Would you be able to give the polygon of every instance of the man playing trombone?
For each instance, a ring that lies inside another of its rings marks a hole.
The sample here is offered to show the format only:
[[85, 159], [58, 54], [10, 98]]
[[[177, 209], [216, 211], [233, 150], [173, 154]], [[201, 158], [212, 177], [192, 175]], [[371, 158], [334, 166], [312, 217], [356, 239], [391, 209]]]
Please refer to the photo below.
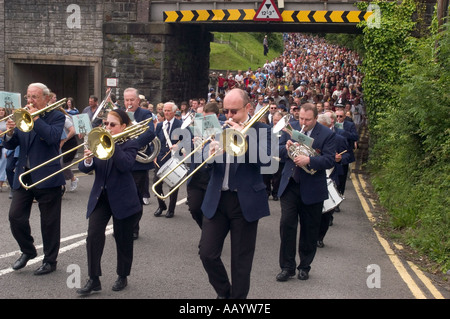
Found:
[[[236, 145], [222, 146], [224, 152], [220, 152], [219, 144], [215, 141], [211, 142], [209, 148], [210, 156], [215, 156], [215, 160], [212, 164], [211, 176], [201, 208], [204, 214], [200, 244], [200, 257], [209, 279], [219, 298], [246, 299], [250, 286], [250, 276], [255, 248], [258, 223], [259, 219], [270, 214], [266, 189], [261, 172], [261, 166], [269, 166], [271, 162], [263, 163], [259, 154], [257, 158], [252, 158], [250, 150], [254, 148], [271, 158], [271, 131], [268, 125], [257, 121], [268, 109], [263, 109], [250, 119], [248, 111], [251, 106], [247, 92], [237, 88], [232, 90], [224, 98], [224, 113], [227, 117], [226, 123], [231, 127], [224, 130], [243, 134], [244, 130], [251, 128], [257, 130], [256, 134], [244, 135], [244, 140], [249, 149], [241, 148]], [[224, 241], [229, 232], [231, 237], [231, 283], [221, 257]], [[239, 159], [234, 157], [238, 147], [243, 155]]]
[[[4, 146], [8, 149], [13, 150], [20, 145], [20, 151], [13, 184], [13, 196], [9, 212], [9, 219], [12, 233], [19, 245], [22, 254], [12, 267], [15, 271], [25, 267], [28, 261], [36, 257], [37, 253], [32, 235], [29, 220], [34, 198], [39, 204], [44, 257], [42, 265], [33, 274], [42, 275], [52, 272], [56, 269], [57, 259], [60, 243], [61, 200], [62, 196], [61, 186], [66, 184], [62, 173], [58, 174], [27, 190], [20, 185], [19, 176], [26, 171], [42, 163], [59, 155], [61, 136], [64, 128], [65, 118], [64, 114], [58, 110], [41, 111], [46, 107], [50, 99], [50, 90], [43, 83], [33, 83], [28, 86], [26, 98], [28, 111], [31, 115], [35, 126], [28, 133], [16, 128], [16, 123], [8, 118], [7, 125], [8, 132], [5, 136]], [[61, 169], [60, 161], [56, 160], [28, 175], [25, 182], [29, 184], [42, 179]]]

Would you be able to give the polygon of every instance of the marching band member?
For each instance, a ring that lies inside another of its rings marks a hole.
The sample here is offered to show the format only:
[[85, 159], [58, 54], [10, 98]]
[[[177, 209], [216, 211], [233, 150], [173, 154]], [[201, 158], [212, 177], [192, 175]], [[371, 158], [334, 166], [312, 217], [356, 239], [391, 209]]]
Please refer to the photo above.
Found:
[[[133, 166], [132, 173], [138, 190], [140, 201], [141, 199], [142, 204], [148, 205], [150, 196], [149, 191], [149, 171], [154, 166], [153, 162], [146, 163], [142, 163], [136, 160]], [[134, 88], [127, 88], [124, 92], [124, 105], [127, 112], [132, 112], [134, 115], [134, 120], [138, 123], [142, 121], [153, 117], [149, 110], [141, 108], [139, 94], [138, 90]], [[150, 121], [148, 130], [137, 138], [140, 147], [149, 146], [149, 143], [155, 138], [153, 122]], [[139, 217], [135, 225], [133, 233], [133, 238], [138, 240], [139, 232], [139, 222], [142, 217], [142, 210], [138, 213]], [[147, 151], [150, 151], [150, 147], [147, 147]]]
[[[272, 163], [262, 163], [258, 155], [256, 163], [249, 162], [248, 149], [244, 161], [235, 163], [235, 158], [231, 155], [231, 161], [226, 159], [230, 155], [226, 154], [216, 155], [217, 159], [212, 165], [211, 176], [201, 209], [204, 214], [200, 244], [200, 257], [209, 279], [219, 298], [243, 299], [247, 297], [250, 287], [250, 276], [255, 248], [258, 223], [259, 219], [270, 214], [266, 189], [261, 172], [261, 167]], [[226, 123], [235, 129], [240, 131], [243, 127], [242, 123], [248, 122], [249, 118], [248, 111], [251, 106], [247, 93], [243, 90], [236, 88], [229, 91], [224, 99], [224, 112], [228, 119]], [[267, 146], [266, 152], [269, 157], [271, 153], [270, 142], [271, 131], [269, 125], [256, 121], [252, 127], [263, 132], [259, 132], [248, 137], [248, 144], [256, 145], [257, 150], [263, 149]], [[224, 240], [230, 232], [231, 244], [231, 283], [221, 257]], [[210, 155], [214, 154], [218, 141], [210, 142]]]
[[[312, 146], [319, 156], [297, 155], [293, 161], [288, 155], [288, 149], [293, 143], [288, 134], [284, 131], [280, 139], [280, 157], [286, 160], [282, 175], [278, 194], [280, 198], [281, 208], [280, 233], [281, 242], [279, 260], [281, 271], [276, 277], [277, 281], [286, 281], [291, 277], [295, 276], [296, 260], [297, 223], [300, 223], [300, 232], [299, 247], [300, 263], [297, 267], [298, 271], [298, 279], [306, 281], [309, 277], [309, 272], [316, 252], [323, 205], [324, 200], [328, 198], [328, 194], [325, 170], [330, 168], [334, 165], [335, 145], [333, 132], [317, 122], [318, 112], [313, 103], [305, 103], [300, 107], [299, 121], [291, 123], [292, 128], [301, 131], [308, 136], [314, 139]], [[315, 171], [315, 174], [310, 174], [300, 167], [306, 166]]]
[[[174, 154], [172, 153], [179, 149], [177, 143], [182, 136], [176, 137], [172, 134], [175, 129], [180, 128], [182, 124], [181, 120], [175, 118], [175, 111], [179, 108], [172, 102], [165, 102], [163, 108], [165, 119], [162, 123], [158, 123], [155, 130], [155, 135], [161, 140], [161, 149], [156, 161], [158, 167], [160, 167], [166, 163]], [[173, 218], [178, 195], [178, 189], [172, 193], [169, 198], [169, 205], [168, 210], [165, 216], [167, 218]], [[159, 217], [167, 207], [166, 203], [162, 199], [158, 198], [158, 209], [155, 211], [154, 216]], [[159, 194], [163, 194], [163, 186], [161, 182], [154, 188]], [[153, 182], [155, 183], [159, 180], [156, 169]]]
[[[127, 287], [127, 278], [130, 274], [133, 258], [133, 229], [139, 217], [142, 207], [135, 182], [133, 178], [132, 171], [139, 145], [137, 139], [129, 139], [121, 144], [116, 143], [114, 153], [110, 159], [104, 160], [91, 157], [92, 153], [89, 149], [85, 149], [84, 154], [87, 158], [79, 164], [79, 170], [85, 174], [95, 170], [95, 178], [87, 206], [88, 232], [86, 244], [89, 279], [84, 287], [77, 290], [77, 294], [84, 295], [101, 290], [100, 276], [102, 275], [101, 266], [101, 259], [105, 243], [105, 230], [111, 216], [113, 220], [114, 234], [117, 252], [117, 272], [118, 278], [112, 287], [112, 291], [119, 291]], [[123, 132], [131, 122], [126, 112], [119, 108], [109, 112], [104, 123], [107, 130], [113, 135]]]
[[[339, 180], [338, 176], [343, 173], [343, 165], [347, 164], [350, 158], [349, 147], [346, 139], [341, 135], [335, 133], [335, 160], [334, 164], [333, 169], [329, 177], [334, 181], [335, 185], [339, 185]], [[320, 227], [318, 240], [317, 245], [320, 249], [324, 247], [323, 241], [326, 234], [330, 225], [332, 225], [333, 218], [334, 208], [327, 212], [322, 213], [321, 223]], [[331, 114], [328, 111], [327, 113], [318, 115], [318, 122], [323, 125], [331, 129], [333, 127], [333, 123], [329, 114]]]
[[[27, 170], [59, 155], [60, 149], [60, 140], [64, 129], [65, 117], [63, 113], [58, 110], [52, 110], [33, 118], [34, 128], [29, 132], [23, 132], [16, 128], [12, 120], [7, 120], [7, 129], [14, 129], [5, 134], [4, 146], [11, 151], [20, 145], [20, 152], [12, 186], [14, 194], [9, 211], [9, 219], [12, 233], [19, 245], [22, 254], [12, 267], [15, 271], [25, 267], [28, 261], [36, 257], [37, 253], [32, 235], [29, 220], [33, 201], [35, 198], [39, 205], [44, 256], [43, 263], [33, 274], [38, 275], [47, 274], [56, 270], [60, 241], [61, 203], [62, 196], [61, 187], [65, 182], [63, 174], [58, 174], [27, 190], [20, 185], [19, 176]], [[41, 83], [33, 83], [28, 86], [26, 98], [28, 111], [32, 114], [46, 107], [50, 99], [50, 91], [47, 86]], [[27, 175], [23, 181], [29, 185], [48, 176], [61, 169], [60, 161], [56, 160], [51, 164], [43, 167]]]

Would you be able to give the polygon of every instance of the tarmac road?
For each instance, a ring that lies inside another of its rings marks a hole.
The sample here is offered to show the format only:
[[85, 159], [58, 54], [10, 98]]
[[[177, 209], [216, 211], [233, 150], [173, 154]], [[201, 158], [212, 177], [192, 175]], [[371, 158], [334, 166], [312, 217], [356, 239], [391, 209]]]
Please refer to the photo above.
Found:
[[[0, 222], [0, 299], [213, 299], [217, 296], [209, 283], [198, 255], [198, 244], [201, 231], [191, 217], [185, 202], [185, 186], [180, 188], [179, 201], [174, 218], [154, 217], [153, 212], [157, 209], [156, 198], [153, 193], [149, 206], [144, 206], [144, 215], [141, 221], [140, 237], [135, 243], [135, 253], [132, 271], [127, 288], [120, 292], [113, 292], [111, 288], [116, 278], [115, 267], [115, 246], [111, 228], [107, 230], [107, 239], [102, 262], [103, 275], [101, 279], [103, 290], [86, 298], [76, 295], [76, 286], [84, 285], [87, 276], [85, 242], [87, 226], [85, 211], [93, 179], [93, 175], [79, 175], [79, 188], [74, 192], [65, 194], [63, 198], [61, 247], [57, 271], [44, 276], [34, 276], [33, 271], [39, 267], [42, 259], [42, 251], [37, 204], [33, 207], [31, 220], [33, 233], [38, 250], [38, 257], [30, 261], [26, 267], [18, 271], [13, 271], [10, 266], [20, 255], [17, 245], [11, 234], [7, 217], [9, 205], [8, 192], [5, 186], [0, 194], [1, 217]], [[271, 215], [260, 220], [249, 298], [254, 300], [297, 299], [440, 299], [449, 297], [448, 291], [432, 281], [430, 276], [414, 269], [414, 265], [396, 256], [384, 243], [382, 237], [373, 230], [370, 218], [370, 202], [363, 197], [363, 183], [358, 174], [351, 174], [340, 213], [335, 213], [334, 222], [325, 239], [325, 247], [318, 249], [308, 281], [300, 281], [295, 277], [286, 282], [276, 282], [275, 277], [280, 270], [278, 264], [280, 203], [269, 199]], [[229, 243], [227, 239], [223, 253], [223, 260], [229, 270]]]

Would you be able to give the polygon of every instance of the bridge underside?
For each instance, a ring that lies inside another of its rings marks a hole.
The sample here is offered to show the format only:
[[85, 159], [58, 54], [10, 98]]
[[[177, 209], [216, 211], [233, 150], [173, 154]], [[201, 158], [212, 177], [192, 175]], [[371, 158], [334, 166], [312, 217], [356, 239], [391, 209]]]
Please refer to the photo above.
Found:
[[215, 32], [268, 32], [266, 33], [275, 32], [295, 32], [328, 33], [343, 33], [358, 34], [363, 31], [357, 27], [355, 23], [285, 23], [281, 22], [253, 23], [231, 22], [188, 22], [183, 24], [195, 25], [203, 27], [206, 31]]

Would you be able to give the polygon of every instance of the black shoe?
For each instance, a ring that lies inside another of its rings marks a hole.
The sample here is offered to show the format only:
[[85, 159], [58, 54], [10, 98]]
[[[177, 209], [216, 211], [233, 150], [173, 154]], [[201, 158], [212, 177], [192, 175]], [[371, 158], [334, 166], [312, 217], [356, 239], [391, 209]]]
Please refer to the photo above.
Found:
[[339, 206], [338, 206], [334, 208], [334, 212], [340, 212], [340, 210]]
[[174, 212], [172, 211], [168, 211], [165, 216], [167, 218], [172, 218], [174, 216]]
[[139, 233], [137, 232], [133, 232], [133, 240], [137, 240], [139, 237]]
[[329, 226], [332, 226], [333, 224], [333, 218], [334, 220], [333, 216], [331, 216], [329, 222]]
[[307, 271], [300, 269], [297, 277], [300, 280], [307, 280], [309, 277], [309, 275]]
[[120, 291], [124, 289], [127, 285], [127, 277], [125, 277], [119, 276], [115, 282], [112, 288], [113, 291]]
[[322, 240], [319, 240], [317, 243], [317, 247], [322, 248], [324, 247], [324, 244]]
[[29, 260], [34, 258], [38, 255], [36, 254], [31, 255], [25, 254], [23, 253], [15, 262], [12, 267], [14, 270], [18, 270], [24, 268]]
[[52, 272], [56, 270], [56, 264], [52, 264], [45, 262], [34, 272], [34, 275], [44, 275]]
[[273, 200], [276, 201], [280, 200], [279, 199], [278, 196], [273, 196]]
[[165, 209], [163, 209], [159, 207], [156, 211], [155, 210], [154, 216], [159, 217]]
[[278, 281], [282, 281], [282, 282], [286, 281], [291, 277], [295, 276], [295, 271], [283, 270], [276, 276], [276, 280]]
[[93, 293], [91, 292], [101, 291], [101, 284], [99, 280], [100, 279], [89, 279], [84, 287], [77, 290], [76, 292], [81, 295], [87, 295]]

